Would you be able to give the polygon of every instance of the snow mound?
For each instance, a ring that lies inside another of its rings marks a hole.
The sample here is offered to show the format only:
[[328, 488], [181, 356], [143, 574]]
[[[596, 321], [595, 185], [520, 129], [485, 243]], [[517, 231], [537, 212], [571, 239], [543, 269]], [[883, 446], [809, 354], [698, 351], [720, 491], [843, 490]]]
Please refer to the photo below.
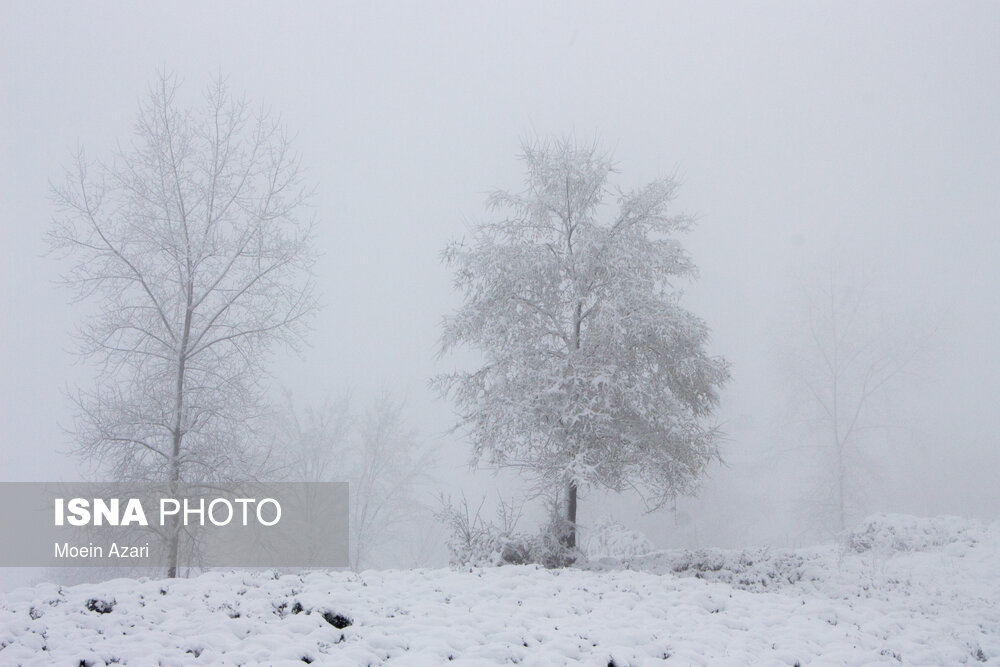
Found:
[[878, 514], [867, 517], [856, 529], [847, 532], [844, 538], [844, 544], [847, 549], [856, 553], [863, 553], [874, 550], [884, 552], [928, 551], [956, 544], [974, 545], [985, 538], [988, 528], [980, 522], [955, 516], [945, 516], [929, 518], [898, 514]]

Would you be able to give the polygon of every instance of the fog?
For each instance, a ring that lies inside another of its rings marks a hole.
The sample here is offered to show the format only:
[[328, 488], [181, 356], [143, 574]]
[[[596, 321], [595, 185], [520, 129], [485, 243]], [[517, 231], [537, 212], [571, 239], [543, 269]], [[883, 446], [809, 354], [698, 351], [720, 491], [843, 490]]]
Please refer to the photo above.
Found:
[[798, 544], [824, 537], [801, 508], [817, 470], [780, 451], [801, 442], [787, 352], [804, 330], [802, 291], [841, 266], [873, 275], [875, 310], [899, 324], [897, 333], [922, 332], [918, 352], [890, 396], [890, 422], [871, 452], [877, 480], [867, 484], [866, 510], [1000, 519], [998, 430], [1000, 287], [1000, 5], [993, 3], [636, 3], [620, 8], [604, 3], [266, 3], [4, 3], [0, 11], [0, 199], [4, 219], [0, 231], [0, 481], [76, 480], [80, 467], [69, 455], [71, 412], [65, 389], [87, 383], [91, 370], [72, 354], [74, 329], [88, 311], [54, 283], [66, 266], [45, 253], [44, 235], [54, 214], [48, 184], [59, 179], [78, 143], [94, 156], [106, 156], [129, 136], [138, 101], [163, 67], [179, 76], [191, 101], [217, 75], [282, 116], [317, 192], [310, 205], [317, 224], [317, 279], [323, 305], [302, 354], [279, 350], [270, 363], [275, 391], [284, 386], [306, 404], [348, 391], [362, 404], [383, 387], [405, 398], [408, 420], [438, 455], [437, 491], [474, 498], [519, 493], [516, 476], [468, 469], [469, 444], [452, 431], [454, 407], [430, 390], [429, 378], [468, 361], [460, 356], [437, 358], [441, 318], [460, 304], [439, 252], [472, 221], [483, 220], [489, 191], [522, 188], [521, 141], [537, 137], [574, 135], [609, 147], [619, 167], [614, 182], [629, 188], [666, 175], [682, 181], [675, 209], [697, 215], [698, 225], [682, 238], [701, 275], [685, 289], [685, 304], [712, 327], [710, 350], [733, 364], [716, 418], [724, 430], [723, 465], [714, 465], [697, 497], [678, 499], [677, 510], [645, 514], [637, 498], [581, 498], [581, 522], [609, 512], [663, 546]]

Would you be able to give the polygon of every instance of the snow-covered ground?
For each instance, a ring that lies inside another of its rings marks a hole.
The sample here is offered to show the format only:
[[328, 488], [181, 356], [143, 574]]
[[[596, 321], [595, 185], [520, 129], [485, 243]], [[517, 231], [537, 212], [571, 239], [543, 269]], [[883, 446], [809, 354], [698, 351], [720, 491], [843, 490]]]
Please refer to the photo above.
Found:
[[617, 561], [603, 560], [582, 568], [547, 570], [529, 566], [448, 570], [321, 572], [276, 576], [259, 573], [210, 573], [190, 580], [119, 580], [63, 588], [49, 584], [14, 590], [0, 603], [0, 664], [176, 665], [193, 664], [475, 665], [650, 664], [706, 665], [863, 665], [1000, 665], [1000, 526], [953, 518], [923, 519], [901, 516], [874, 517], [837, 545], [797, 550], [662, 552]]

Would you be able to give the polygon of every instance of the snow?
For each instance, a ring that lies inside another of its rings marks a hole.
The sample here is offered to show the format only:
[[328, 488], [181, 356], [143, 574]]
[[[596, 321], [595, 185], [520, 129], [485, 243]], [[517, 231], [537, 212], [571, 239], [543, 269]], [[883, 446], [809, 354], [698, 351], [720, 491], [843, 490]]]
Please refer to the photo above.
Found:
[[135, 665], [234, 664], [438, 665], [660, 664], [697, 665], [957, 665], [1000, 664], [1000, 526], [950, 517], [923, 519], [899, 516], [872, 517], [838, 544], [799, 550], [667, 551], [619, 560], [604, 559], [581, 568], [547, 570], [532, 566], [398, 571], [275, 573], [213, 572], [183, 580], [119, 580], [68, 587], [44, 584], [11, 592], [0, 605], [0, 664], [126, 664]]

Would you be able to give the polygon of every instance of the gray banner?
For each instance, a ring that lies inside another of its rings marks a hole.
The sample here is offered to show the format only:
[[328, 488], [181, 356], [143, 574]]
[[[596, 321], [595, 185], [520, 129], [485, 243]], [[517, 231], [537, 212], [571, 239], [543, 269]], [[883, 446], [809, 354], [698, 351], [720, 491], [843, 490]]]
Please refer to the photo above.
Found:
[[233, 485], [180, 485], [171, 490], [167, 485], [82, 483], [0, 483], [0, 566], [83, 567], [167, 567], [175, 550], [179, 567], [340, 567], [348, 565], [348, 483], [256, 483]]

